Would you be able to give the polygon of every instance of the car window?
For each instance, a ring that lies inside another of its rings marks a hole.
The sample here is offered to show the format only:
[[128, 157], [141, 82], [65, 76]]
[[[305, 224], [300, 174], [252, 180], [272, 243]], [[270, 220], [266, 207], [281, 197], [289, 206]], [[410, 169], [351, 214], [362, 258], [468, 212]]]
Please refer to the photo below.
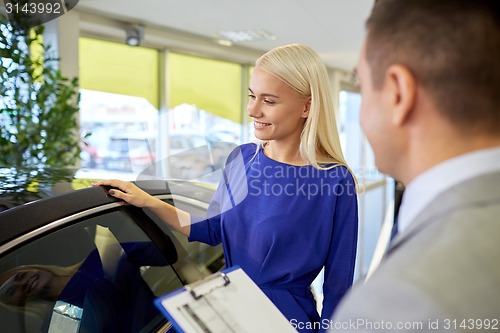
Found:
[[129, 148], [129, 143], [127, 139], [111, 139], [111, 140], [108, 147], [109, 150], [114, 151], [125, 153], [128, 152]]
[[170, 148], [173, 149], [184, 149], [189, 148], [188, 144], [179, 137], [171, 137], [170, 140]]
[[[222, 269], [225, 265], [224, 260], [223, 250], [221, 245], [215, 246], [211, 246], [207, 244], [199, 242], [189, 242], [185, 236], [167, 226], [153, 213], [146, 209], [145, 211], [148, 216], [155, 221], [158, 226], [167, 234], [173, 235], [172, 240], [175, 244], [177, 251], [178, 258], [177, 262], [173, 265], [175, 269], [180, 275], [184, 283], [192, 283], [198, 280]], [[181, 199], [173, 201], [171, 198], [164, 201], [180, 209], [195, 215], [202, 216], [206, 216], [206, 209], [183, 201]]]
[[89, 218], [40, 238], [12, 251], [0, 258], [0, 322], [3, 330], [10, 332], [40, 332], [61, 333], [84, 332], [131, 332], [148, 331], [165, 320], [152, 303], [154, 298], [181, 287], [182, 283], [166, 257], [124, 211], [117, 210]]
[[191, 139], [191, 147], [197, 147], [202, 146], [207, 144], [207, 142], [205, 138], [200, 136], [192, 136]]

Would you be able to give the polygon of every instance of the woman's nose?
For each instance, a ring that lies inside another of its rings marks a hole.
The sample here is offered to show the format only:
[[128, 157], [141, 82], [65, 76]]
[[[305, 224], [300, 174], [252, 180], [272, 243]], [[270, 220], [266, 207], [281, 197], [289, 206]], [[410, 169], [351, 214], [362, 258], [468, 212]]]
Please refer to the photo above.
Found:
[[257, 118], [261, 117], [262, 114], [260, 110], [259, 104], [255, 101], [250, 100], [247, 105], [247, 113], [249, 117]]

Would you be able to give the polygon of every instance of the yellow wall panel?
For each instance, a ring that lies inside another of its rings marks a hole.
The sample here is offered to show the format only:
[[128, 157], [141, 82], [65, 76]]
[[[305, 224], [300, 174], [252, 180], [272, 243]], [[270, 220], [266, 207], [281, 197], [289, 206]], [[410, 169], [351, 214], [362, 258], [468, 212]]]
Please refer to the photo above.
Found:
[[80, 88], [122, 94], [126, 95], [144, 97], [153, 105], [158, 109], [159, 103], [159, 54], [158, 50], [141, 47], [133, 47], [123, 44], [82, 37], [79, 41], [80, 54], [79, 58], [80, 74]]
[[241, 114], [241, 66], [237, 64], [209, 59], [174, 53], [170, 53], [169, 57], [168, 72], [168, 87], [169, 109], [184, 103], [193, 104], [198, 108], [219, 116], [226, 118], [238, 123], [242, 123]]

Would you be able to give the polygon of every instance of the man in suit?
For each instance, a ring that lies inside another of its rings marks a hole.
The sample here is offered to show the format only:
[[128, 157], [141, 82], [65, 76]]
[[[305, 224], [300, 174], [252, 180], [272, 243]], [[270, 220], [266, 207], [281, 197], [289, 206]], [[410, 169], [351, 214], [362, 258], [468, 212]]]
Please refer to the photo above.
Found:
[[378, 0], [366, 24], [367, 32], [357, 69], [362, 91], [361, 124], [374, 151], [379, 169], [404, 183], [406, 187], [398, 217], [398, 231], [379, 267], [366, 282], [355, 285], [342, 301], [330, 323], [323, 323], [338, 331], [402, 331], [435, 332], [500, 330], [500, 5], [499, 0]]

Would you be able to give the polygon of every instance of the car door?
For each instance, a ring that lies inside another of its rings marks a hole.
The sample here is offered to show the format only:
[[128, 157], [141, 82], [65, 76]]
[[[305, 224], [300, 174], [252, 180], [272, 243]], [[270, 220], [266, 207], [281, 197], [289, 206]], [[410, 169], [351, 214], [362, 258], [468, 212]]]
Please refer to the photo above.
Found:
[[[198, 244], [189, 244], [184, 236], [174, 233], [151, 213], [122, 203], [124, 202], [110, 202], [46, 223], [35, 229], [26, 232], [0, 246], [0, 326], [7, 332], [49, 332], [54, 333], [93, 332], [169, 332], [170, 325], [154, 306], [153, 299], [179, 288], [221, 268], [223, 264], [222, 248]], [[192, 213], [204, 214], [208, 203], [192, 198], [189, 193], [176, 197], [175, 204]], [[172, 194], [157, 194], [159, 198], [173, 204]], [[38, 202], [44, 211], [55, 209]], [[50, 200], [51, 206], [60, 201]]]

